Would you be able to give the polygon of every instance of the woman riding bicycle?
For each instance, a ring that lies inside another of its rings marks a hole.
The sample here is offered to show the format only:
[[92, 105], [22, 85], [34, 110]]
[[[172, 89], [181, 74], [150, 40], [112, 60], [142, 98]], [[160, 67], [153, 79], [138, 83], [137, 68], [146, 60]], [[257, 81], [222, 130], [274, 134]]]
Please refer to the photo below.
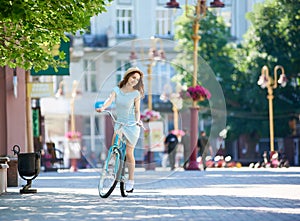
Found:
[[[116, 107], [116, 116], [118, 121], [126, 124], [134, 122], [138, 122], [136, 126], [127, 126], [123, 127], [123, 133], [126, 138], [126, 162], [128, 166], [129, 178], [126, 184], [126, 192], [133, 192], [134, 182], [135, 159], [134, 156], [134, 148], [138, 140], [140, 133], [140, 128], [142, 125], [140, 118], [140, 101], [144, 95], [143, 72], [137, 68], [129, 68], [125, 73], [123, 78], [117, 87], [114, 87], [111, 93], [104, 103], [102, 107], [96, 109], [97, 112], [101, 112], [111, 105], [112, 102], [115, 101]], [[113, 142], [115, 138], [117, 129], [119, 128], [119, 124], [115, 124], [114, 129], [115, 132], [112, 141]]]

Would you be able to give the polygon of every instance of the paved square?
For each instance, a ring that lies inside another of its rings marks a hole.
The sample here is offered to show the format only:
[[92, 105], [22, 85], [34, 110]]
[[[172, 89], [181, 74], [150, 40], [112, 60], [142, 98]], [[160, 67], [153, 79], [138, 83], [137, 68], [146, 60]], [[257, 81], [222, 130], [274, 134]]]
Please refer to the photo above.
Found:
[[136, 174], [136, 183], [134, 192], [126, 198], [121, 197], [119, 187], [117, 187], [109, 198], [103, 199], [99, 197], [97, 187], [100, 173], [100, 169], [87, 169], [72, 173], [67, 171], [53, 172], [42, 172], [33, 182], [32, 187], [39, 191], [35, 194], [19, 194], [20, 187], [9, 187], [7, 193], [0, 195], [0, 220], [43, 220], [47, 219], [56, 220], [185, 220], [200, 220], [210, 221], [222, 220], [241, 221], [264, 220], [271, 221], [278, 220], [283, 221], [300, 220], [300, 167], [271, 169], [232, 168], [210, 169], [206, 171], [169, 171], [165, 169], [158, 168], [154, 171], [146, 171], [137, 167]]

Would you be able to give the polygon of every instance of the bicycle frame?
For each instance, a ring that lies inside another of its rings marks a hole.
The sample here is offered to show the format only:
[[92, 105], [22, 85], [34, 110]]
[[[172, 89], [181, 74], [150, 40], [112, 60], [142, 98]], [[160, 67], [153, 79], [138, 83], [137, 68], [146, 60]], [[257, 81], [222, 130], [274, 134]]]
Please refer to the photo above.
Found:
[[[126, 144], [120, 137], [119, 139], [119, 134], [116, 134], [115, 141], [114, 139], [114, 144], [109, 148], [107, 156], [107, 160], [108, 160], [113, 152], [117, 149], [121, 152], [121, 163], [123, 164], [125, 163], [126, 151]], [[120, 181], [122, 178], [122, 174], [120, 173], [119, 172], [119, 177], [116, 179]], [[116, 168], [119, 168], [119, 165], [116, 165]], [[125, 165], [121, 165], [122, 167]], [[109, 168], [105, 168], [106, 170]], [[118, 172], [117, 170], [116, 172]]]

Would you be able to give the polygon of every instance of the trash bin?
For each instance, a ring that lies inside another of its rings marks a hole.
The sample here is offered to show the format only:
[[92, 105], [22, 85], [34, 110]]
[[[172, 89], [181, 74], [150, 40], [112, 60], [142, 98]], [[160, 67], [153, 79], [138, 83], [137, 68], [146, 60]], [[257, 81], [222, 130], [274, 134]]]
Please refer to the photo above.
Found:
[[38, 175], [40, 171], [40, 165], [41, 157], [40, 152], [34, 153], [20, 153], [20, 146], [16, 145], [14, 145], [13, 150], [14, 154], [18, 154], [18, 172], [22, 179], [26, 180], [27, 184], [22, 187], [24, 188], [20, 190], [20, 193], [23, 194], [31, 193], [35, 193], [38, 191], [35, 189], [30, 189], [31, 187], [32, 180], [36, 178]]

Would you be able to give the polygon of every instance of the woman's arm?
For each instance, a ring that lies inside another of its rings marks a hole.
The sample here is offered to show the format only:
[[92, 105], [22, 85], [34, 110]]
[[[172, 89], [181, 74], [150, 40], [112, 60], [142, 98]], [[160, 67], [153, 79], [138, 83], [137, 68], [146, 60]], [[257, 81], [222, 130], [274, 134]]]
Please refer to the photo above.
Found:
[[96, 108], [97, 113], [98, 112], [101, 112], [105, 110], [106, 108], [110, 106], [114, 99], [115, 99], [116, 95], [115, 91], [112, 91], [108, 98], [106, 99], [102, 107], [100, 108]]
[[136, 98], [135, 98], [134, 102], [135, 110], [135, 118], [138, 123], [139, 121], [139, 125], [142, 125], [140, 119], [140, 100], [141, 100], [140, 96]]

